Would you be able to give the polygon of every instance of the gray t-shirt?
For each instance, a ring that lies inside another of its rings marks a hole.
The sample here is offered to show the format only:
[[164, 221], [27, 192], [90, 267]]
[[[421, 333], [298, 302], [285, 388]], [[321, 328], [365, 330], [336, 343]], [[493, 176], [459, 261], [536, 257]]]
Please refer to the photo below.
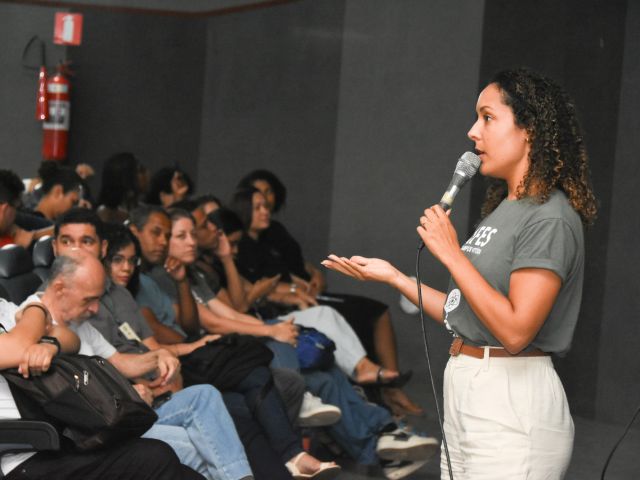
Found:
[[98, 312], [88, 320], [94, 328], [100, 332], [109, 343], [122, 353], [144, 353], [148, 351], [147, 347], [141, 343], [145, 339], [153, 336], [153, 332], [140, 311], [140, 307], [127, 289], [110, 281], [101, 299]]
[[187, 335], [177, 322], [172, 300], [160, 287], [157, 282], [145, 274], [140, 274], [140, 281], [138, 293], [136, 295], [136, 301], [141, 308], [148, 308], [153, 312], [159, 322], [166, 326], [175, 330], [186, 337]]
[[[462, 247], [463, 252], [489, 284], [504, 295], [508, 297], [511, 272], [524, 268], [539, 268], [551, 270], [561, 278], [562, 285], [552, 309], [540, 330], [528, 348], [538, 348], [543, 351], [564, 355], [569, 349], [580, 309], [584, 269], [584, 249], [583, 228], [579, 216], [571, 207], [564, 193], [555, 190], [545, 204], [537, 204], [528, 199], [516, 200], [505, 200], [488, 216], [483, 220], [475, 232]], [[445, 309], [445, 324], [457, 334], [472, 344], [479, 346], [502, 346], [482, 323], [468, 305], [454, 281], [451, 278]]]
[[[187, 274], [192, 294], [197, 302], [205, 305], [217, 295], [209, 286], [203, 274], [203, 273], [190, 266], [187, 269]], [[178, 290], [177, 285], [171, 276], [166, 271], [162, 266], [156, 266], [149, 272], [149, 276], [155, 280], [160, 287], [171, 299], [174, 303], [178, 303]]]

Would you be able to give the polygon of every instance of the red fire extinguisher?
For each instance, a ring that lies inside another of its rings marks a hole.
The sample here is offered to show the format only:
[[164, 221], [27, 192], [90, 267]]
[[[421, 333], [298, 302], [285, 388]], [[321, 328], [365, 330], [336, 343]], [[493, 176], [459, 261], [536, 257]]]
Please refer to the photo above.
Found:
[[67, 156], [67, 146], [70, 121], [70, 80], [63, 74], [64, 66], [58, 65], [55, 75], [47, 80], [46, 89], [46, 93], [49, 113], [48, 117], [43, 123], [43, 134], [42, 157], [46, 160], [64, 160]]

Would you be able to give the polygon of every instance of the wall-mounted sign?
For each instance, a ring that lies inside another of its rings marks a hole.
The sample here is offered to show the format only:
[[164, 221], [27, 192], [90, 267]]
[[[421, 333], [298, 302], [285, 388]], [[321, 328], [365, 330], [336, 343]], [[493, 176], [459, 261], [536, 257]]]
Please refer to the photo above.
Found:
[[53, 40], [55, 44], [66, 45], [73, 45], [77, 46], [81, 44], [82, 36], [83, 15], [64, 12], [55, 13], [54, 36]]

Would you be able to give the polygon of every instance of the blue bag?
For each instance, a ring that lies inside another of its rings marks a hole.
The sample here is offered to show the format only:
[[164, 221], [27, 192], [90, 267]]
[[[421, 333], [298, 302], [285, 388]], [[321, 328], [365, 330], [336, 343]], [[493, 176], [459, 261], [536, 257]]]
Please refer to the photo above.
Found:
[[301, 369], [305, 370], [312, 369], [326, 369], [332, 366], [334, 362], [335, 343], [323, 333], [314, 328], [304, 327], [300, 327], [296, 350]]

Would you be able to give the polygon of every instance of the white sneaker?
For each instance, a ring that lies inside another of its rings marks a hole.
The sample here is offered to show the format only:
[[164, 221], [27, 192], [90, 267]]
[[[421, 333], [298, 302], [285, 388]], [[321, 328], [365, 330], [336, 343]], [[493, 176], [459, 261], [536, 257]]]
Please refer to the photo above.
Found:
[[427, 461], [436, 453], [439, 447], [439, 441], [433, 437], [419, 436], [399, 428], [391, 432], [381, 434], [378, 440], [376, 451], [380, 459], [387, 460]]
[[328, 426], [337, 423], [341, 417], [341, 410], [334, 405], [324, 404], [320, 398], [313, 395], [309, 392], [305, 392], [297, 423], [302, 427], [313, 427]]
[[396, 480], [404, 478], [422, 468], [429, 460], [421, 460], [419, 461], [395, 461], [384, 466], [383, 467], [383, 473], [387, 479]]

